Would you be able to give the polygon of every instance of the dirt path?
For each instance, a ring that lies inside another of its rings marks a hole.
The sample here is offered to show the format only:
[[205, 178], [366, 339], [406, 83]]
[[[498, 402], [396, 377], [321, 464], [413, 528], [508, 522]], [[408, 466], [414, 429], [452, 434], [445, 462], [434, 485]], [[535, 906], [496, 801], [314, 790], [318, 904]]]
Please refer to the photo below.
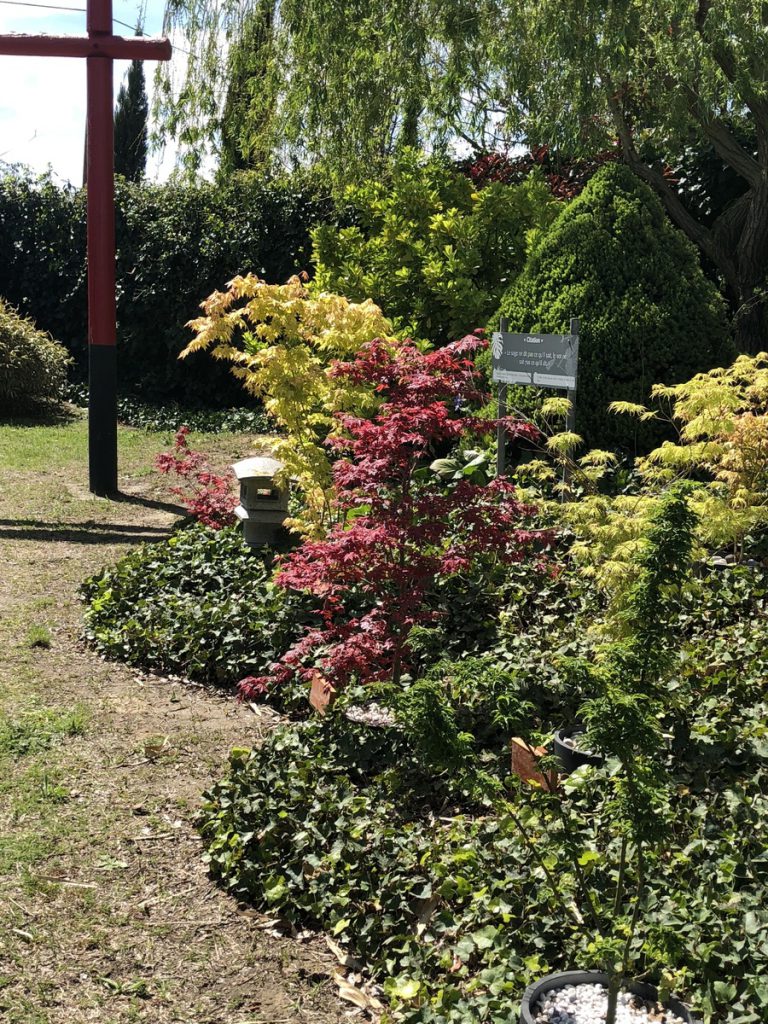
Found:
[[122, 470], [123, 487], [135, 501], [109, 502], [88, 495], [83, 462], [76, 457], [42, 471], [23, 471], [9, 457], [0, 467], [0, 923], [0, 1017], [9, 1024], [79, 1024], [84, 1021], [219, 1024], [330, 1023], [348, 1019], [347, 1007], [338, 1003], [330, 977], [335, 962], [319, 938], [298, 941], [272, 934], [262, 918], [244, 912], [207, 880], [193, 818], [203, 790], [222, 773], [229, 747], [251, 743], [272, 723], [268, 712], [260, 719], [228, 698], [172, 681], [142, 677], [126, 667], [102, 661], [79, 641], [81, 609], [75, 591], [82, 579], [141, 540], [161, 538], [175, 518], [172, 511], [158, 506], [158, 481], [146, 473], [146, 454], [140, 446]]

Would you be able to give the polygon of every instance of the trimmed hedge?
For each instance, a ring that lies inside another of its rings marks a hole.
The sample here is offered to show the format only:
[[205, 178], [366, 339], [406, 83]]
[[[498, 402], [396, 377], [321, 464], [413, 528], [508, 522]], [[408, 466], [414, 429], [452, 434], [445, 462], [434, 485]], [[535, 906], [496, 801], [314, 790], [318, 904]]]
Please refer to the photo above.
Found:
[[59, 400], [66, 381], [67, 368], [70, 360], [64, 347], [43, 332], [39, 331], [31, 320], [23, 317], [0, 298], [0, 409], [4, 412], [23, 410], [37, 403]]
[[[333, 216], [333, 203], [323, 195], [321, 181], [308, 177], [269, 181], [251, 173], [235, 176], [225, 184], [139, 185], [118, 178], [116, 194], [118, 350], [120, 389], [138, 391], [146, 399], [178, 400], [186, 404], [209, 406], [248, 404], [244, 391], [225, 366], [211, 363], [205, 356], [179, 361], [177, 355], [190, 339], [185, 323], [199, 313], [199, 303], [224, 281], [249, 270], [278, 283], [309, 266], [311, 226]], [[85, 191], [55, 185], [49, 177], [38, 179], [15, 172], [0, 179], [0, 293], [62, 341], [75, 358], [80, 375], [85, 373], [87, 353], [87, 313], [85, 253]]]
[[570, 316], [581, 318], [577, 431], [590, 446], [621, 447], [630, 451], [646, 450], [659, 440], [658, 426], [611, 415], [606, 407], [615, 400], [645, 403], [653, 383], [673, 384], [728, 361], [732, 355], [724, 303], [716, 288], [703, 275], [694, 246], [669, 221], [653, 191], [622, 164], [604, 166], [535, 246], [521, 275], [505, 295], [491, 329], [498, 330], [498, 316], [508, 317], [511, 331], [568, 332]]

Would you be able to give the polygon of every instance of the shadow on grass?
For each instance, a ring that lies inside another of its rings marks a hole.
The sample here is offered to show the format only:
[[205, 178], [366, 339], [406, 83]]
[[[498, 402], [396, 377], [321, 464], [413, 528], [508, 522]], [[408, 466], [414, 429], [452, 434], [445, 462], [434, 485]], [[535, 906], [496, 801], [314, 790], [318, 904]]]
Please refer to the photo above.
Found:
[[127, 504], [138, 505], [143, 507], [157, 510], [184, 517], [188, 516], [188, 510], [183, 506], [175, 503], [152, 499], [119, 491], [106, 496], [113, 501]]
[[115, 524], [90, 521], [79, 523], [53, 523], [32, 519], [0, 519], [0, 539], [64, 542], [82, 544], [103, 544], [136, 543], [161, 540], [170, 535], [172, 527]]
[[0, 426], [15, 427], [27, 427], [31, 428], [40, 427], [68, 426], [75, 421], [83, 418], [83, 411], [69, 405], [41, 405], [39, 406], [31, 406], [11, 412], [3, 411], [0, 415]]

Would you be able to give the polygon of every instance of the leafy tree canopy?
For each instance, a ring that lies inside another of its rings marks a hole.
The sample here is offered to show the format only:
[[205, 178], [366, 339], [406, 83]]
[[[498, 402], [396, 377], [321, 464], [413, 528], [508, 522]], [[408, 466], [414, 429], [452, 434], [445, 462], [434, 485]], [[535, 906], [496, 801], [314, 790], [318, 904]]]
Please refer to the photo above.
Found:
[[468, 69], [482, 59], [482, 47], [491, 27], [481, 25], [496, 5], [463, 0], [442, 4], [432, 0], [339, 0], [169, 0], [166, 12], [166, 31], [183, 30], [191, 49], [183, 81], [175, 82], [163, 71], [161, 111], [168, 132], [177, 136], [187, 149], [188, 163], [194, 164], [200, 141], [224, 142], [225, 153], [234, 137], [243, 155], [269, 153], [272, 160], [321, 159], [347, 178], [359, 177], [403, 144], [426, 142], [442, 146], [466, 113], [461, 97]]
[[[173, 115], [168, 128], [188, 142], [215, 129], [233, 66], [243, 73], [243, 42], [260, 58], [251, 68], [268, 82], [251, 100], [256, 106], [277, 99], [277, 108], [265, 129], [285, 132], [283, 153], [349, 161], [350, 156], [362, 160], [388, 153], [401, 139], [439, 144], [456, 133], [478, 148], [521, 136], [589, 153], [616, 135], [616, 114], [666, 144], [687, 137], [692, 124], [710, 138], [719, 137], [735, 159], [740, 158], [719, 120], [735, 109], [749, 108], [756, 117], [768, 119], [768, 99], [764, 98], [768, 52], [768, 14], [761, 0], [638, 0], [632, 4], [601, 0], [565, 5], [557, 0], [381, 0], [237, 0], [169, 0], [165, 27], [184, 30], [192, 46], [185, 83], [174, 93], [167, 81], [165, 95]], [[228, 56], [221, 46], [222, 36], [229, 42]]]
[[[619, 136], [625, 161], [661, 195], [668, 212], [717, 269], [737, 308], [737, 334], [743, 348], [760, 348], [768, 239], [768, 6], [761, 0], [586, 0], [579, 4], [550, 0], [294, 0], [169, 0], [166, 28], [185, 32], [191, 51], [185, 79], [175, 91], [167, 79], [162, 100], [169, 130], [193, 151], [202, 139], [221, 136], [221, 113], [233, 67], [249, 83], [252, 102], [245, 114], [238, 104], [228, 106], [239, 125], [227, 125], [241, 146], [277, 161], [321, 160], [346, 179], [360, 177], [406, 142], [438, 148], [457, 138], [479, 148], [523, 138], [534, 144], [544, 141], [575, 154], [594, 152]], [[668, 161], [693, 141], [706, 141], [749, 187], [711, 226], [694, 216], [664, 175], [661, 160]], [[241, 42], [256, 19], [262, 28], [258, 46], [245, 46], [253, 60], [252, 73], [244, 73]], [[754, 149], [734, 127], [734, 118], [754, 124]]]

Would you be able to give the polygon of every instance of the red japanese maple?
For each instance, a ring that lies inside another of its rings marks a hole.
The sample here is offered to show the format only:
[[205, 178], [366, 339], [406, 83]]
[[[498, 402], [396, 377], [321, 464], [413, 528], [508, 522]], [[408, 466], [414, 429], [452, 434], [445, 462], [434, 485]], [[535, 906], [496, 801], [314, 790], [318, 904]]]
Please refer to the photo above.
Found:
[[[436, 616], [428, 597], [437, 579], [477, 568], [483, 560], [512, 562], [542, 548], [549, 535], [526, 526], [534, 509], [515, 500], [513, 486], [501, 478], [482, 485], [465, 478], [449, 486], [426, 468], [430, 461], [463, 438], [495, 430], [496, 421], [484, 420], [468, 410], [482, 400], [472, 356], [487, 343], [474, 334], [426, 355], [409, 341], [396, 348], [374, 340], [350, 362], [336, 364], [331, 373], [353, 382], [373, 383], [383, 401], [372, 420], [339, 414], [343, 434], [328, 441], [340, 457], [333, 467], [338, 506], [346, 521], [332, 529], [324, 541], [308, 541], [284, 558], [276, 581], [284, 587], [317, 595], [321, 625], [311, 630], [274, 666], [270, 676], [250, 677], [240, 683], [241, 694], [250, 697], [298, 674], [308, 680], [319, 670], [328, 685], [339, 690], [354, 678], [362, 682], [399, 678], [409, 667], [409, 634], [413, 626], [432, 623]], [[531, 424], [509, 418], [506, 422], [510, 435], [534, 439], [537, 433]]]
[[479, 189], [493, 182], [501, 182], [505, 184], [516, 184], [523, 181], [535, 169], [541, 169], [552, 194], [558, 199], [569, 200], [579, 195], [593, 175], [606, 163], [620, 160], [620, 150], [615, 146], [596, 153], [590, 157], [574, 160], [560, 159], [552, 153], [548, 145], [534, 146], [528, 154], [514, 157], [505, 153], [491, 152], [476, 155], [458, 164], [459, 169], [470, 178]]
[[174, 474], [185, 481], [186, 487], [176, 486], [171, 488], [171, 492], [180, 498], [194, 518], [213, 529], [220, 529], [236, 522], [234, 510], [238, 503], [229, 478], [213, 472], [205, 455], [189, 448], [187, 437], [190, 428], [183, 425], [175, 435], [174, 446], [170, 451], [159, 454], [155, 460], [155, 467], [164, 474]]

